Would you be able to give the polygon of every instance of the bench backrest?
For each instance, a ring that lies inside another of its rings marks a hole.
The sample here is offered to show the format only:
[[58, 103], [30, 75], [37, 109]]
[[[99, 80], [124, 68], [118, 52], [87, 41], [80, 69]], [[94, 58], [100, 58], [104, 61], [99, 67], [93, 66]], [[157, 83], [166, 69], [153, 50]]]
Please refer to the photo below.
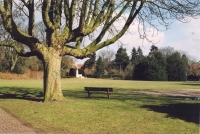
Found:
[[106, 93], [109, 89], [109, 92], [113, 92], [113, 88], [107, 87], [85, 87], [85, 91], [89, 91], [87, 90], [92, 91], [106, 91]]

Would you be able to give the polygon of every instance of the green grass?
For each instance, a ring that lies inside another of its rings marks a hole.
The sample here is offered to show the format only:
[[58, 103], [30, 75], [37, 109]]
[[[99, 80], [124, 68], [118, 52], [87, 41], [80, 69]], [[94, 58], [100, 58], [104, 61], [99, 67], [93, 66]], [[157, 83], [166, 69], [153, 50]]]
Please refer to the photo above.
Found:
[[[67, 101], [62, 102], [42, 103], [41, 101], [43, 92], [42, 91], [42, 80], [0, 80], [0, 106], [6, 109], [19, 118], [41, 132], [48, 132], [57, 133], [61, 132], [76, 133], [118, 133], [122, 134], [133, 133], [139, 134], [144, 133], [160, 134], [167, 133], [171, 134], [172, 133], [199, 133], [199, 101], [193, 100], [186, 100], [179, 98], [175, 98], [156, 96], [135, 94], [131, 91], [138, 90], [164, 90], [195, 89], [199, 89], [200, 83], [196, 82], [160, 82], [138, 81], [105, 80], [99, 79], [62, 79], [62, 83], [63, 93]], [[91, 98], [87, 98], [87, 93], [84, 92], [84, 86], [106, 86], [113, 87], [115, 92], [111, 96], [110, 100], [106, 99], [106, 94], [92, 94]]]

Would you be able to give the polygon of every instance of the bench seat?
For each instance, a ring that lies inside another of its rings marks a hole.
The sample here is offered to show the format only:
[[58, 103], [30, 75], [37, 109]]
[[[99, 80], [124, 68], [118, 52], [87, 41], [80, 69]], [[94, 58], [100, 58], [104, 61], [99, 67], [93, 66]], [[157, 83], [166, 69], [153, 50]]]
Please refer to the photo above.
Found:
[[90, 94], [95, 93], [107, 93], [108, 99], [110, 99], [111, 92], [113, 92], [113, 88], [109, 87], [83, 87], [85, 88], [85, 92], [86, 90], [88, 94], [88, 97], [90, 97]]

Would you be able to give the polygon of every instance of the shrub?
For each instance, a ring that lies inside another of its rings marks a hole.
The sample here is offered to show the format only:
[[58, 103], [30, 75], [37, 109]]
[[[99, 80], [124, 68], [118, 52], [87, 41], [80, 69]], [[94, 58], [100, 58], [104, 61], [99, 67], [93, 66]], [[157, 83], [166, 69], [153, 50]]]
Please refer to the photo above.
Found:
[[25, 72], [25, 66], [20, 65], [16, 65], [13, 71], [15, 73], [20, 74], [24, 74]]

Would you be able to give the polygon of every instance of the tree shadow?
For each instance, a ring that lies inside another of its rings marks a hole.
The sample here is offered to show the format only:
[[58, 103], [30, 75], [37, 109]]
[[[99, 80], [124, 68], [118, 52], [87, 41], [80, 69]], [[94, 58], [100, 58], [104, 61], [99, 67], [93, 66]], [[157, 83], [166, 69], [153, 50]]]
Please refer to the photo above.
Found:
[[200, 86], [200, 83], [198, 82], [189, 82], [185, 83], [179, 84], [182, 85], [195, 86]]
[[[113, 100], [116, 101], [120, 101], [124, 103], [126, 103], [127, 104], [123, 106], [121, 105], [116, 107], [122, 107], [122, 109], [127, 110], [132, 110], [131, 106], [132, 108], [133, 103], [130, 103], [130, 101], [138, 101], [138, 104], [148, 104], [146, 105], [139, 106], [142, 108], [148, 109], [148, 110], [167, 114], [166, 117], [169, 118], [179, 119], [183, 120], [187, 122], [191, 122], [199, 125], [199, 121], [200, 117], [199, 118], [200, 110], [200, 104], [192, 102], [193, 103], [188, 102], [188, 103], [181, 102], [186, 100], [185, 99], [184, 97], [158, 96], [143, 94], [123, 93], [119, 92], [115, 92], [111, 94], [111, 97], [108, 103]], [[108, 99], [106, 94], [102, 94], [98, 95], [96, 94], [92, 94], [90, 98], [88, 98], [87, 93], [88, 92], [80, 91], [65, 90], [63, 93], [66, 98], [70, 97], [71, 98], [81, 99], [96, 100], [104, 100]]]
[[17, 87], [1, 87], [0, 92], [0, 99], [21, 99], [25, 100], [36, 101], [38, 102], [43, 101], [43, 92], [38, 89], [29, 88]]
[[[156, 96], [145, 94], [138, 94], [128, 91], [130, 92], [120, 92], [117, 90], [110, 94], [110, 100], [113, 100], [125, 102], [128, 100], [135, 101], [139, 101], [145, 103], [154, 103], [155, 101], [166, 102], [164, 103], [169, 102], [173, 103], [175, 100], [180, 99], [182, 100], [183, 98], [170, 97], [166, 96]], [[64, 97], [68, 98], [85, 99], [95, 99], [93, 100], [100, 99], [107, 99], [107, 94], [99, 94], [97, 93], [91, 94], [91, 97], [88, 97], [88, 95], [86, 91], [82, 90], [83, 91], [77, 90], [63, 90], [63, 93]]]
[[189, 122], [196, 123], [194, 124], [199, 124], [200, 122], [199, 123], [200, 117], [199, 118], [200, 114], [200, 104], [198, 103], [179, 103], [175, 104], [171, 104], [157, 105], [144, 105], [140, 107], [142, 108], [146, 108], [152, 111], [159, 112], [159, 113], [163, 113], [167, 114], [166, 117], [169, 118], [176, 118]]

